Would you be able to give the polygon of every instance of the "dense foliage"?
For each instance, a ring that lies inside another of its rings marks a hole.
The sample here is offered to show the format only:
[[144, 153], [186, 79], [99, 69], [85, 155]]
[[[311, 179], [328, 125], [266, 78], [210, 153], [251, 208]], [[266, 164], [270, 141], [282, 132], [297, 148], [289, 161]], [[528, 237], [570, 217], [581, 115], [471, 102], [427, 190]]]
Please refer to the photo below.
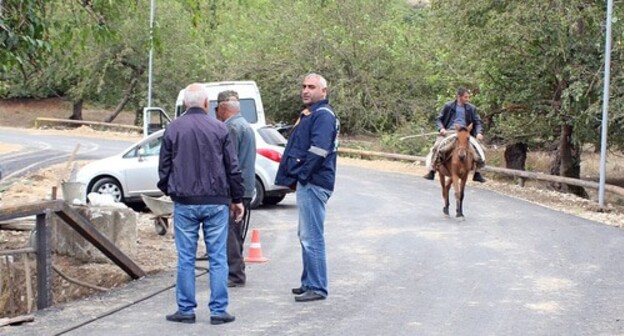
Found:
[[[331, 98], [342, 121], [343, 132], [350, 134], [374, 134], [411, 153], [422, 153], [426, 146], [406, 146], [397, 139], [405, 135], [433, 131], [432, 119], [443, 103], [453, 98], [456, 87], [463, 84], [475, 92], [473, 100], [487, 123], [488, 138], [505, 143], [521, 141], [533, 146], [562, 145], [561, 137], [567, 137], [573, 157], [575, 145], [582, 143], [599, 143], [603, 80], [605, 2], [583, 0], [515, 1], [479, 0], [434, 0], [425, 5], [412, 5], [402, 0], [297, 0], [156, 0], [154, 79], [154, 104], [171, 109], [178, 90], [190, 82], [251, 79], [259, 82], [270, 121], [293, 122], [299, 110], [298, 86], [303, 74], [314, 71], [325, 75], [330, 82]], [[0, 98], [62, 96], [74, 102], [84, 102], [133, 111], [146, 105], [149, 40], [149, 0], [27, 1], [4, 0], [0, 2], [0, 37], [2, 72], [0, 79]], [[612, 88], [609, 130], [610, 146], [623, 146], [624, 110], [622, 23], [618, 20], [622, 10], [621, 1], [615, 1], [613, 27]]]

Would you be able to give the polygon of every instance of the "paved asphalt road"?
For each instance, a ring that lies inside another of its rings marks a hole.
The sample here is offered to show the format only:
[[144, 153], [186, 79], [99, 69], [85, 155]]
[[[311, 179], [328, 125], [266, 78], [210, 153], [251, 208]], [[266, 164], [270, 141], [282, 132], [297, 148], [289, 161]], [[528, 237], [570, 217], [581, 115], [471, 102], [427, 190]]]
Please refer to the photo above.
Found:
[[220, 326], [210, 326], [207, 306], [208, 276], [198, 276], [198, 323], [191, 325], [166, 322], [164, 316], [175, 311], [175, 291], [169, 287], [176, 280], [170, 272], [137, 281], [105, 295], [38, 313], [36, 322], [25, 326], [0, 329], [2, 335], [235, 335], [578, 335], [624, 335], [624, 230], [558, 212], [468, 185], [465, 206], [466, 220], [461, 222], [442, 216], [438, 184], [416, 177], [340, 165], [337, 188], [329, 203], [326, 230], [329, 263], [330, 297], [323, 302], [295, 303], [289, 289], [297, 286], [301, 268], [300, 251], [296, 235], [296, 208], [294, 195], [290, 195], [278, 206], [252, 212], [252, 227], [260, 228], [263, 253], [270, 259], [269, 263], [248, 265], [248, 286], [230, 290], [230, 312], [236, 315], [237, 322]]
[[124, 149], [130, 146], [133, 142], [117, 140], [83, 137], [40, 134], [27, 130], [8, 128], [0, 128], [0, 143], [22, 145], [21, 151], [0, 155], [0, 164], [3, 170], [3, 182], [7, 183], [11, 179], [18, 178], [36, 170], [58, 163], [66, 162], [76, 146], [80, 144], [79, 150], [76, 156], [75, 160], [92, 160], [107, 157], [119, 153]]

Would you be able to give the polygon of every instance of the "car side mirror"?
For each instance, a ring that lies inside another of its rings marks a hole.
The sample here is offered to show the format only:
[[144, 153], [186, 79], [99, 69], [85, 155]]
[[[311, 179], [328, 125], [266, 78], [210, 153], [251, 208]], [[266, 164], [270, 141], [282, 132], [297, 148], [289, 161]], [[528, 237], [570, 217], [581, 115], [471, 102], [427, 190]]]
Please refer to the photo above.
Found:
[[146, 155], [146, 151], [144, 147], [139, 147], [136, 149], [136, 153], [140, 162], [144, 160], [144, 158]]

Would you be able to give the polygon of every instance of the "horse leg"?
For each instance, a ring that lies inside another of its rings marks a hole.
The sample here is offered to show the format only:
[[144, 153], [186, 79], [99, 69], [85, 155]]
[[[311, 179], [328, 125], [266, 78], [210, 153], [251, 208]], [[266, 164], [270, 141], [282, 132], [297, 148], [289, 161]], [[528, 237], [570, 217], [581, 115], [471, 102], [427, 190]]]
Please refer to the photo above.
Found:
[[443, 209], [443, 213], [447, 216], [449, 215], [449, 195], [448, 190], [446, 187], [446, 179], [444, 175], [439, 172], [439, 175], [442, 193], [444, 205]]
[[452, 178], [450, 177], [449, 176], [445, 183], [445, 191], [447, 196], [446, 199], [446, 205], [447, 213], [446, 211], [447, 216], [449, 215], [449, 211], [448, 211], [450, 203], [450, 199], [449, 201], [450, 195], [450, 190], [452, 183]]
[[462, 193], [463, 189], [460, 187], [461, 183], [460, 179], [461, 177], [457, 174], [453, 173], [453, 186], [456, 202], [456, 217], [463, 217], [462, 208], [462, 197], [463, 197]]
[[466, 179], [468, 178], [468, 174], [467, 173], [462, 177], [461, 178], [459, 191], [459, 195], [456, 194], [457, 202], [457, 204], [456, 217], [461, 218], [459, 217], [463, 218], [464, 217], [463, 212], [463, 202], [465, 194], [464, 192], [465, 190]]

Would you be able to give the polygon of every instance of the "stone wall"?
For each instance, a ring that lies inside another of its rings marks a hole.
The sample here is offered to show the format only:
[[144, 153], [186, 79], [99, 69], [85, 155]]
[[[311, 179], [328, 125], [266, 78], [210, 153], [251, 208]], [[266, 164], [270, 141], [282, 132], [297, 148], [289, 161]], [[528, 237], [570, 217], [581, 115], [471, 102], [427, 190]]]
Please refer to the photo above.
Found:
[[[130, 208], [77, 206], [72, 209], [74, 209], [90, 221], [95, 227], [124, 253], [132, 260], [136, 254], [137, 246], [137, 214]], [[110, 260], [94, 246], [85, 239], [62, 220], [56, 216], [51, 216], [51, 247], [52, 251], [60, 254], [74, 257], [85, 262], [110, 262]]]

